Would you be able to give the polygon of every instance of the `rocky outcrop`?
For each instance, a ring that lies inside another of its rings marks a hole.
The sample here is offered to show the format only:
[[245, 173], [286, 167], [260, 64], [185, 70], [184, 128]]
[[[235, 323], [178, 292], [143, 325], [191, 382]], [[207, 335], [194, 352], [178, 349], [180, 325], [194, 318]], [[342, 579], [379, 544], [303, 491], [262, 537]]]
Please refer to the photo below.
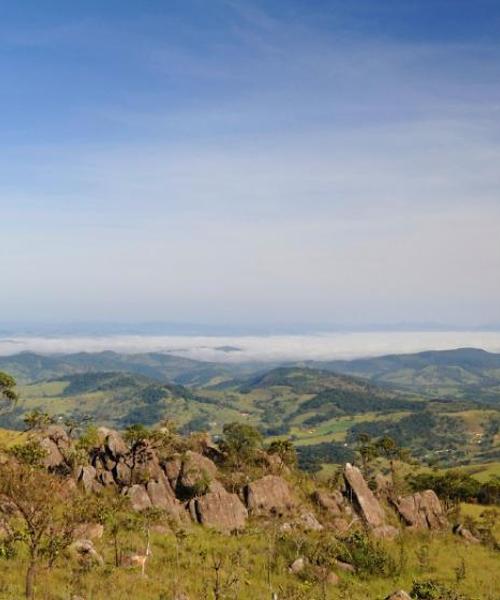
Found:
[[225, 491], [218, 491], [214, 492], [210, 492], [200, 497], [191, 500], [189, 504], [190, 514], [195, 521], [202, 525], [216, 529], [225, 533], [229, 533], [232, 531], [244, 529], [248, 515], [247, 510], [236, 494], [232, 494]]
[[417, 529], [429, 529], [433, 530], [443, 528], [447, 526], [447, 520], [443, 508], [439, 499], [433, 490], [427, 490], [407, 496], [398, 498], [395, 504], [396, 509], [404, 523], [408, 526]]
[[373, 529], [380, 528], [385, 525], [385, 514], [378, 500], [368, 486], [360, 470], [348, 462], [344, 469], [344, 477], [347, 489], [347, 495], [349, 499], [357, 509], [367, 526]]
[[286, 480], [278, 476], [268, 475], [245, 486], [244, 493], [245, 500], [247, 507], [252, 514], [264, 514], [283, 515], [295, 508], [298, 504], [297, 500]]

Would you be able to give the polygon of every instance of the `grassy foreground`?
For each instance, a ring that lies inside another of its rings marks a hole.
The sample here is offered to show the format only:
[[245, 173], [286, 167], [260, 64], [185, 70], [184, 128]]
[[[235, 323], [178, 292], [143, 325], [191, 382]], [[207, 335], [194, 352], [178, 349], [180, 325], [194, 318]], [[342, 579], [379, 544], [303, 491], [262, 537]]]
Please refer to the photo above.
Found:
[[[498, 600], [500, 587], [499, 554], [482, 546], [469, 545], [449, 534], [404, 535], [400, 542], [387, 543], [385, 547], [394, 560], [395, 570], [392, 576], [363, 578], [358, 575], [340, 573], [340, 583], [334, 586], [310, 581], [287, 572], [289, 563], [295, 558], [291, 549], [278, 548], [280, 542], [261, 529], [253, 528], [238, 536], [225, 536], [195, 527], [181, 535], [154, 533], [152, 537], [152, 555], [144, 578], [137, 569], [114, 568], [112, 541], [106, 536], [96, 545], [105, 558], [106, 566], [86, 569], [68, 560], [62, 560], [51, 570], [40, 570], [37, 587], [37, 597], [41, 600], [66, 600], [78, 594], [88, 600], [120, 600], [131, 596], [138, 600], [171, 600], [185, 593], [191, 599], [233, 598], [248, 600], [271, 598], [271, 590], [277, 592], [280, 599], [328, 599], [377, 600], [400, 588], [410, 590], [414, 580], [436, 579], [471, 598], [485, 600]], [[20, 558], [14, 561], [2, 561], [0, 575], [0, 599], [11, 600], [23, 597], [25, 562]], [[145, 545], [144, 537], [139, 534], [129, 534], [122, 541], [124, 547], [138, 551]], [[217, 566], [220, 560], [219, 593], [217, 597]]]

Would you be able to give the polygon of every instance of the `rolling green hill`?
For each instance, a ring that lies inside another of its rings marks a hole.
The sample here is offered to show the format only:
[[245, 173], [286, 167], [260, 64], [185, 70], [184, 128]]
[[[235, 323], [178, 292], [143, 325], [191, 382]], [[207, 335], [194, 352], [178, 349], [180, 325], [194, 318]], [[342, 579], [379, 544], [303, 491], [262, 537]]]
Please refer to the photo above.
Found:
[[186, 430], [210, 428], [210, 422], [219, 423], [221, 418], [228, 421], [237, 419], [239, 413], [213, 399], [206, 398], [180, 385], [159, 382], [143, 375], [120, 372], [93, 372], [63, 376], [56, 379], [19, 386], [20, 399], [12, 411], [0, 416], [0, 422], [2, 426], [21, 429], [23, 414], [36, 409], [43, 411], [56, 418], [71, 416], [78, 420], [89, 418], [95, 423], [120, 428], [136, 423], [148, 425], [156, 424], [166, 418], [173, 418], [180, 427]]
[[390, 385], [402, 389], [407, 389], [428, 395], [452, 396], [490, 403], [500, 403], [500, 355], [473, 348], [464, 348], [456, 350], [423, 352], [414, 354], [393, 355], [345, 361], [311, 362], [307, 365], [331, 371], [365, 378], [380, 385]]
[[145, 376], [162, 382], [169, 381], [184, 385], [194, 385], [199, 386], [252, 373], [262, 369], [262, 365], [255, 364], [235, 365], [197, 361], [169, 354], [155, 353], [127, 354], [106, 351], [95, 353], [82, 352], [73, 354], [47, 355], [25, 352], [10, 356], [0, 357], [0, 370], [11, 374], [21, 383], [30, 383], [43, 380], [54, 379], [62, 376], [90, 372], [127, 372]]

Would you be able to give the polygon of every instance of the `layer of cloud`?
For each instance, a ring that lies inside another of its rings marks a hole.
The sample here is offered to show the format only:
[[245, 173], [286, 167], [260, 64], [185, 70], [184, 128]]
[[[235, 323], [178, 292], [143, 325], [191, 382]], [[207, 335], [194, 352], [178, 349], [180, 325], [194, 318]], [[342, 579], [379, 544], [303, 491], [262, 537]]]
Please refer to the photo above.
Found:
[[[166, 353], [204, 361], [232, 362], [261, 361], [265, 362], [286, 361], [343, 359], [399, 353], [406, 353], [430, 350], [443, 350], [464, 347], [474, 347], [500, 353], [500, 332], [415, 332], [328, 333], [311, 335], [231, 336], [134, 336], [130, 335], [93, 337], [18, 337], [0, 338], [0, 355], [9, 355], [24, 351], [32, 351], [47, 354], [81, 352], [96, 352], [108, 350], [126, 353], [157, 352]], [[236, 349], [228, 353], [227, 347]]]

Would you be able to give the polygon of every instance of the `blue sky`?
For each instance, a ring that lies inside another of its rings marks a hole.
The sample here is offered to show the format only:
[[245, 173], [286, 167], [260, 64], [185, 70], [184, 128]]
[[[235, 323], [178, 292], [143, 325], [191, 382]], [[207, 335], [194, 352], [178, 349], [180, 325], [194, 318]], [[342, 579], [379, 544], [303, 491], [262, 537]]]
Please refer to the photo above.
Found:
[[0, 265], [4, 291], [0, 300], [2, 321], [101, 320], [224, 323], [386, 323], [427, 321], [462, 324], [500, 323], [500, 6], [494, 1], [270, 1], [50, 2], [3, 3], [0, 7], [0, 207], [4, 225], [0, 243]]

